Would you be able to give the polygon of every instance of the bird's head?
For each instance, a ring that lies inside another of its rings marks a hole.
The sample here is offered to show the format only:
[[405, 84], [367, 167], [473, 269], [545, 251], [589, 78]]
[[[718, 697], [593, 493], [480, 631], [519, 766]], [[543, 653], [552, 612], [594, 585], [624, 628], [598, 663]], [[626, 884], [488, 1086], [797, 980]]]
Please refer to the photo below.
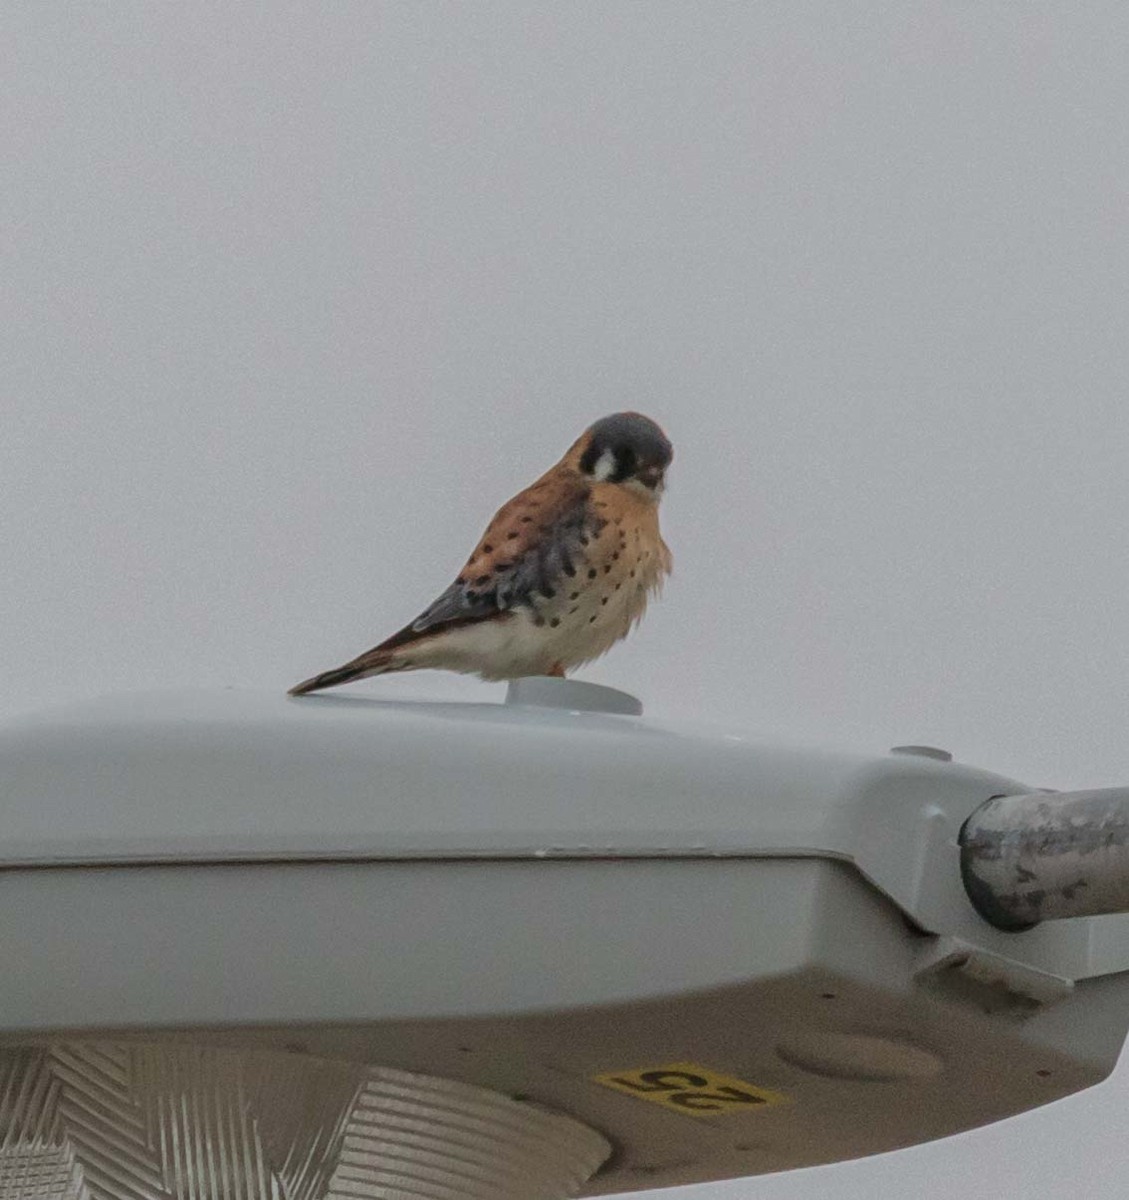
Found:
[[581, 474], [593, 481], [620, 484], [652, 500], [656, 500], [662, 495], [666, 470], [672, 459], [673, 447], [660, 427], [648, 417], [632, 412], [612, 414], [596, 422], [586, 430], [573, 449], [577, 468]]

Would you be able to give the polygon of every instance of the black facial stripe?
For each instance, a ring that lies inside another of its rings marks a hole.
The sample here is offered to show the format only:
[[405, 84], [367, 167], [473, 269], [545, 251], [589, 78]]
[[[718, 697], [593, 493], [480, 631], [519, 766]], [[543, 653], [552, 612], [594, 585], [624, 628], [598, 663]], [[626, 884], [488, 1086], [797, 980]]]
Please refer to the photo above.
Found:
[[579, 465], [581, 471], [587, 474], [591, 474], [594, 472], [596, 463], [600, 456], [601, 448], [593, 441], [585, 451], [581, 458]]
[[610, 478], [612, 482], [622, 482], [634, 474], [638, 464], [638, 459], [635, 450], [629, 446], [620, 446], [615, 449], [615, 468]]

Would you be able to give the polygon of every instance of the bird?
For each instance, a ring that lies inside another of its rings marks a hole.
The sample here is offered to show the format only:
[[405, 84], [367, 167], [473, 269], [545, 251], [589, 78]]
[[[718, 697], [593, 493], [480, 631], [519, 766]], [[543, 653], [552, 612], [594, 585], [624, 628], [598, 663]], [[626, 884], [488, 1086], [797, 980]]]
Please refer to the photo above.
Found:
[[658, 423], [637, 412], [619, 412], [603, 418], [588, 427], [555, 465], [497, 510], [457, 578], [407, 626], [353, 660], [295, 685], [288, 694], [298, 696], [377, 675], [422, 669], [443, 669], [497, 681], [537, 675], [559, 676], [604, 654], [640, 621], [651, 596], [658, 593], [672, 568], [672, 554], [660, 535], [658, 511], [674, 449]]

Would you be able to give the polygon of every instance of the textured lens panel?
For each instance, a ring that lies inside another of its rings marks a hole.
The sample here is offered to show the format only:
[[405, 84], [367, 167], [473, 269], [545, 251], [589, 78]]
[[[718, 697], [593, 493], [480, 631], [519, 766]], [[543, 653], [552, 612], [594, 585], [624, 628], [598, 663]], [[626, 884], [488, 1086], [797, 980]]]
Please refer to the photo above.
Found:
[[609, 1155], [606, 1140], [579, 1122], [480, 1088], [387, 1068], [261, 1051], [236, 1052], [195, 1046], [75, 1041], [0, 1052], [0, 1200], [462, 1200], [547, 1200], [574, 1194]]

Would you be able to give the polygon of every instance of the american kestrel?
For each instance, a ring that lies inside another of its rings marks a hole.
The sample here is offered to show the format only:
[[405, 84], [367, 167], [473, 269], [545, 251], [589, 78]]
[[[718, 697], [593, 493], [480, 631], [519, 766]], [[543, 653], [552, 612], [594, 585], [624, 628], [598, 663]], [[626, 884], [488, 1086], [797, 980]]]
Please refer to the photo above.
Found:
[[566, 671], [601, 656], [642, 618], [649, 596], [658, 591], [671, 568], [671, 555], [659, 532], [658, 509], [672, 445], [654, 420], [630, 411], [606, 417], [589, 427], [556, 465], [499, 509], [456, 580], [411, 624], [352, 661], [296, 685], [289, 694], [298, 695], [383, 673], [432, 668], [475, 674], [486, 680], [504, 680], [533, 675], [564, 675]]

